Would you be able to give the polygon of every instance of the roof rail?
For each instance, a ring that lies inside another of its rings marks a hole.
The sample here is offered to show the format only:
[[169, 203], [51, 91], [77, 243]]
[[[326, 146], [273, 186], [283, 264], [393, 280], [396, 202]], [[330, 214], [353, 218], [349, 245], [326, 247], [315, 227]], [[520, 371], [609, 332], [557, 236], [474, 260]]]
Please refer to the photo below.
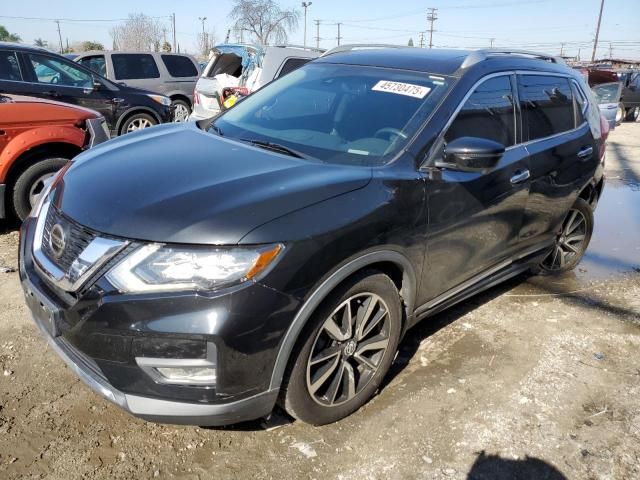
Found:
[[324, 52], [322, 56], [345, 52], [355, 50], [377, 49], [390, 48], [411, 48], [406, 46], [401, 45], [381, 44], [348, 44], [335, 47]]
[[505, 49], [483, 49], [474, 51], [467, 56], [460, 67], [462, 69], [469, 68], [469, 67], [487, 59], [492, 56], [509, 55], [519, 56], [543, 60], [552, 63], [561, 64], [565, 64], [564, 60], [559, 57], [525, 50]]
[[265, 45], [265, 47], [269, 47], [270, 46], [280, 48], [298, 48], [300, 49], [312, 51], [320, 53], [323, 53], [327, 50], [325, 49], [308, 46], [299, 45], [293, 44], [278, 44], [274, 45]]

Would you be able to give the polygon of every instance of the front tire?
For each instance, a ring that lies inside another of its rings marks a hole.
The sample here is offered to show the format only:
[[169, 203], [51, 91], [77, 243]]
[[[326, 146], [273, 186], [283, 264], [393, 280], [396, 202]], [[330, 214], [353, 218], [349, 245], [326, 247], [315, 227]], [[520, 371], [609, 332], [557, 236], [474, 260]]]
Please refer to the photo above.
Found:
[[173, 122], [180, 123], [187, 121], [191, 113], [191, 109], [188, 103], [183, 100], [177, 99], [172, 101], [173, 111]]
[[55, 157], [50, 158], [44, 158], [28, 168], [19, 176], [14, 185], [12, 198], [13, 208], [16, 215], [22, 222], [29, 214], [39, 195], [45, 187], [45, 182], [67, 163], [69, 160], [65, 158]]
[[135, 131], [144, 129], [148, 128], [157, 124], [157, 120], [150, 115], [146, 113], [135, 113], [126, 119], [122, 126], [120, 130], [120, 134], [130, 133]]
[[573, 269], [581, 261], [588, 246], [593, 232], [594, 223], [593, 210], [587, 201], [578, 198], [567, 214], [557, 235], [555, 243], [553, 248], [549, 254], [539, 266], [539, 273], [546, 274], [553, 274], [565, 272]]
[[402, 322], [400, 297], [394, 284], [388, 276], [375, 271], [366, 271], [349, 279], [330, 295], [310, 319], [293, 354], [286, 374], [280, 402], [286, 411], [295, 418], [314, 425], [322, 425], [337, 421], [356, 411], [369, 400], [379, 387], [394, 358], [400, 337]]

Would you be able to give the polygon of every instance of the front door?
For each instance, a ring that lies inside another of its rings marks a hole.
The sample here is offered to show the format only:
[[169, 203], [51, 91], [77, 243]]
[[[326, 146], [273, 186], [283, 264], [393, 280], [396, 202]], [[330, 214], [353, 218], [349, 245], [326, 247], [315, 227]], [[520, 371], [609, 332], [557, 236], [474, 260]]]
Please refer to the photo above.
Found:
[[523, 214], [529, 191], [528, 152], [519, 144], [517, 106], [514, 101], [513, 86], [514, 76], [505, 74], [489, 78], [479, 85], [465, 102], [444, 135], [444, 144], [461, 137], [478, 137], [497, 141], [506, 147], [505, 153], [495, 168], [486, 172], [464, 172], [446, 168], [431, 167], [427, 181], [428, 227], [427, 250], [427, 261], [423, 270], [423, 299], [431, 299], [471, 278], [499, 265], [519, 248], [519, 237]]

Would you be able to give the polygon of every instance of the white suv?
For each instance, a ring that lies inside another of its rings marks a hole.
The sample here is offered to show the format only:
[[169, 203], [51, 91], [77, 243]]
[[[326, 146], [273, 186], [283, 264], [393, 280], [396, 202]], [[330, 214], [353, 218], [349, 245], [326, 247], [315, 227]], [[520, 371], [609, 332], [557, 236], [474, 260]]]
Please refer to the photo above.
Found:
[[260, 88], [271, 81], [280, 77], [298, 68], [311, 60], [320, 56], [323, 51], [318, 49], [289, 46], [272, 46], [262, 47], [254, 45], [234, 44], [223, 44], [215, 47], [208, 63], [196, 84], [193, 96], [193, 110], [189, 120], [199, 120], [212, 117], [220, 113], [222, 89], [226, 87], [245, 87], [250, 93]]

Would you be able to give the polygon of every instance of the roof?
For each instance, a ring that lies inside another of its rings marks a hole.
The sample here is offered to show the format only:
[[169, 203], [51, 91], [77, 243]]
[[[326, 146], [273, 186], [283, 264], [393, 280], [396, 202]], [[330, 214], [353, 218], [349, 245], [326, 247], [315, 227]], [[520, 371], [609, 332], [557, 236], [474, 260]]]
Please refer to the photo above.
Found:
[[0, 48], [6, 48], [14, 50], [31, 50], [44, 51], [49, 52], [49, 50], [45, 48], [18, 43], [12, 42], [8, 42], [0, 41]]
[[392, 68], [458, 76], [475, 65], [487, 65], [486, 61], [491, 61], [490, 65], [497, 68], [519, 69], [543, 69], [551, 71], [566, 70], [566, 66], [561, 59], [548, 55], [525, 51], [481, 50], [428, 49], [411, 47], [377, 46], [358, 45], [351, 48], [347, 47], [341, 47], [328, 52], [313, 62], [334, 63]]

